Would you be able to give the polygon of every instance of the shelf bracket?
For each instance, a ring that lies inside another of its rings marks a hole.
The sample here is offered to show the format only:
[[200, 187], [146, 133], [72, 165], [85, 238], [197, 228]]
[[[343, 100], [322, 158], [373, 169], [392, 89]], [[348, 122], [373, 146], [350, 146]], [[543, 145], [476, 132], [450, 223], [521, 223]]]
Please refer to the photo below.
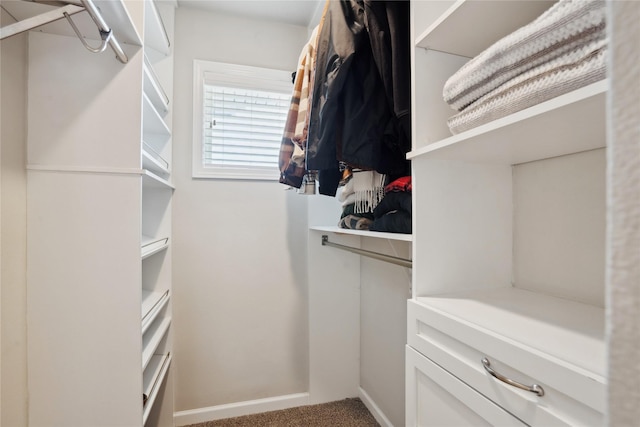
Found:
[[357, 248], [331, 242], [329, 240], [327, 235], [322, 235], [322, 246], [327, 246], [336, 248], [364, 256], [376, 259], [382, 261], [398, 265], [409, 268], [412, 268], [412, 260], [402, 258]]
[[84, 11], [84, 7], [70, 4], [65, 6], [28, 18], [19, 21], [12, 24], [7, 25], [0, 28], [0, 40], [4, 40], [4, 39], [12, 36], [38, 27], [60, 19], [64, 18], [65, 14], [72, 15]]
[[[46, 12], [19, 21], [0, 28], [0, 40], [4, 39], [23, 32], [28, 31], [63, 18], [67, 19], [75, 33], [86, 48], [92, 52], [97, 53], [104, 51], [107, 45], [111, 47], [119, 61], [125, 64], [128, 62], [128, 58], [107, 24], [101, 15], [99, 10], [91, 0], [79, 0], [82, 6], [75, 4], [68, 4]], [[102, 42], [99, 48], [93, 48], [88, 45], [71, 19], [71, 15], [86, 11], [97, 27], [101, 36]], [[63, 4], [66, 2], [44, 2], [42, 3]]]

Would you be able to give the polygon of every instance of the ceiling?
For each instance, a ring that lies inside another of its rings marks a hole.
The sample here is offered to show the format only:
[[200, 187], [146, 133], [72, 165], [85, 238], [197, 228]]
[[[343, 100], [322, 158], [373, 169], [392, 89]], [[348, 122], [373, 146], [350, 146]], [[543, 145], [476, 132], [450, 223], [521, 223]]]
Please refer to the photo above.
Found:
[[317, 10], [323, 4], [322, 0], [178, 0], [179, 7], [193, 8], [203, 10], [253, 18], [263, 19], [268, 21], [284, 23], [308, 27]]

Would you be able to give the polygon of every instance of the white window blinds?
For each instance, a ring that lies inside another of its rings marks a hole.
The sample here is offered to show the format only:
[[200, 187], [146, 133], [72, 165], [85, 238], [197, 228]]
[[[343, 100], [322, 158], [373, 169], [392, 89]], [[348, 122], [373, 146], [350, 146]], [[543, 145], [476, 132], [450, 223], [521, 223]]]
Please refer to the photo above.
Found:
[[243, 168], [260, 168], [277, 170], [280, 145], [291, 98], [291, 95], [274, 92], [204, 84], [204, 131], [203, 157], [205, 166]]
[[293, 87], [290, 72], [253, 67], [217, 63], [206, 61], [194, 61], [194, 129], [193, 176], [204, 178], [257, 179], [278, 180], [279, 174], [278, 162], [279, 152]]

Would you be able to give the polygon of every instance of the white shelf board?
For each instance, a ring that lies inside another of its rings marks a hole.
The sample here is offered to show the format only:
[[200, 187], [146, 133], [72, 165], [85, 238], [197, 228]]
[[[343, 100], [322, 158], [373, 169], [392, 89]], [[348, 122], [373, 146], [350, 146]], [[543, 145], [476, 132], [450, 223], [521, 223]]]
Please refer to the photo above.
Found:
[[143, 375], [143, 393], [147, 395], [147, 399], [144, 405], [143, 416], [143, 425], [145, 424], [157, 397], [159, 388], [166, 376], [172, 359], [171, 355], [153, 355]]
[[158, 347], [166, 335], [171, 322], [171, 317], [166, 317], [161, 322], [153, 331], [153, 333], [143, 335], [143, 342], [142, 365], [143, 370], [145, 370], [150, 362]]
[[159, 252], [168, 248], [169, 244], [169, 238], [167, 237], [154, 238], [149, 236], [142, 235], [141, 240], [141, 258], [144, 259]]
[[162, 117], [158, 112], [149, 98], [144, 92], [143, 94], [143, 134], [146, 140], [148, 135], [156, 135], [168, 139], [171, 135], [171, 131]]
[[143, 142], [142, 153], [142, 163], [143, 169], [150, 171], [152, 173], [159, 175], [170, 175], [169, 163], [159, 155], [152, 150], [152, 148]]
[[174, 190], [174, 186], [170, 182], [148, 170], [142, 170], [143, 183], [143, 187], [150, 188], [170, 189]]
[[[94, 4], [98, 7], [102, 16], [119, 43], [137, 46], [142, 46], [142, 40], [135, 27], [123, 0], [94, 0]], [[3, 1], [1, 6], [19, 21], [57, 9], [59, 7], [36, 2], [24, 0], [20, 1]], [[100, 40], [100, 36], [95, 24], [87, 12], [81, 12], [72, 16], [74, 22], [84, 37], [93, 40]], [[59, 20], [39, 27], [35, 30], [47, 33], [76, 37], [74, 31], [65, 19]]]
[[405, 241], [409, 242], [412, 241], [412, 235], [408, 234], [371, 231], [365, 230], [360, 230], [344, 229], [337, 226], [313, 226], [309, 228], [312, 230], [335, 233], [338, 234], [343, 234], [354, 235], [364, 237], [385, 239], [392, 240]]
[[[485, 0], [458, 0], [415, 40], [415, 44], [419, 47], [453, 54], [470, 58], [477, 55], [500, 39], [534, 20], [552, 5], [556, 1], [507, 1]], [[471, 29], [468, 31], [461, 31], [461, 29]]]
[[407, 154], [407, 159], [415, 159], [422, 156], [433, 159], [502, 164], [517, 164], [606, 147], [606, 94], [609, 84], [609, 80], [603, 80], [470, 130], [422, 147]]
[[447, 314], [449, 316], [520, 344], [536, 352], [545, 354], [590, 373], [601, 382], [605, 382], [606, 372], [605, 313], [603, 308], [520, 289], [511, 287], [488, 290], [474, 291], [445, 295], [415, 298], [417, 303]]
[[166, 306], [169, 300], [169, 291], [161, 292], [150, 291], [143, 289], [142, 292], [142, 304], [141, 308], [142, 332], [143, 335], [155, 319], [160, 311]]
[[145, 47], [149, 47], [165, 55], [169, 55], [170, 51], [170, 42], [161, 17], [153, 0], [152, 0], [145, 3], [145, 26], [144, 43]]
[[150, 63], [149, 63], [145, 54], [143, 69], [144, 67], [144, 93], [145, 93], [156, 110], [161, 115], [165, 115], [169, 109], [169, 99], [157, 78]]

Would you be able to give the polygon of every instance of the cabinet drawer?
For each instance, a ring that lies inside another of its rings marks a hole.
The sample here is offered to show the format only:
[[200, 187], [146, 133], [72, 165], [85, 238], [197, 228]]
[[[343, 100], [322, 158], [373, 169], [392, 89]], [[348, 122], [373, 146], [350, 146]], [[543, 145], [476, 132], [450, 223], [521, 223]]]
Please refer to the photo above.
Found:
[[[602, 425], [605, 399], [605, 385], [578, 368], [549, 357], [541, 352], [524, 346], [512, 340], [468, 322], [458, 319], [436, 309], [414, 301], [408, 301], [408, 344], [440, 366], [503, 408], [528, 424], [545, 426], [558, 425]], [[487, 358], [494, 370], [508, 378], [527, 385], [537, 384], [545, 390], [543, 396], [501, 382], [486, 371], [482, 363], [482, 358]]]
[[471, 425], [476, 426], [526, 426], [521, 421], [498, 406], [407, 345], [406, 350], [406, 366], [407, 426], [434, 427]]

